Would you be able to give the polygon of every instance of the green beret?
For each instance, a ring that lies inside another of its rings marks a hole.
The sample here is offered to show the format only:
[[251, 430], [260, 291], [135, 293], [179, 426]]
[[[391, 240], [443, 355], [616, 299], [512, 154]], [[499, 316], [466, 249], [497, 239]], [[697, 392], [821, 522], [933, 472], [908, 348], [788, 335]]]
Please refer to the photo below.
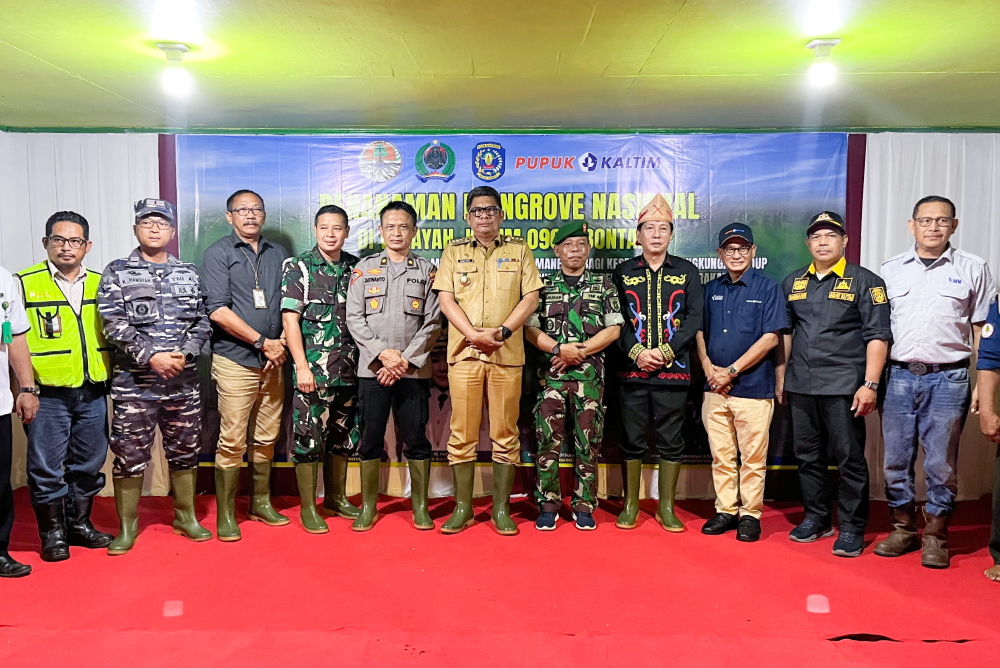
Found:
[[581, 220], [568, 223], [560, 227], [555, 234], [552, 241], [553, 245], [557, 245], [566, 239], [572, 237], [588, 237], [589, 223]]

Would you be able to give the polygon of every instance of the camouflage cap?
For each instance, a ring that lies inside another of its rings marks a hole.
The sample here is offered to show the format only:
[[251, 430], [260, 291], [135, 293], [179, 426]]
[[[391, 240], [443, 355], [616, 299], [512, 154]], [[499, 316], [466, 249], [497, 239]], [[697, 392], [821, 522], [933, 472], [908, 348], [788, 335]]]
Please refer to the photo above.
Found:
[[137, 202], [134, 204], [135, 220], [137, 223], [142, 219], [148, 216], [155, 215], [161, 216], [167, 220], [173, 225], [176, 219], [176, 210], [173, 204], [165, 200], [148, 198]]
[[588, 237], [589, 223], [581, 220], [568, 223], [558, 228], [552, 240], [552, 245], [558, 245], [563, 241], [571, 237]]

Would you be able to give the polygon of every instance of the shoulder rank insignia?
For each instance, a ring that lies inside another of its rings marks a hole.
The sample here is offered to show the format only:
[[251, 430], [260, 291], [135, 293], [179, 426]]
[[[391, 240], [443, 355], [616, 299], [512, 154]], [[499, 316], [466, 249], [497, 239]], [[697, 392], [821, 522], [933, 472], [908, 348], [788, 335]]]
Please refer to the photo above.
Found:
[[885, 291], [882, 287], [875, 287], [870, 289], [871, 298], [874, 305], [886, 304], [887, 302]]
[[510, 242], [508, 243], [524, 244], [525, 242], [524, 238], [519, 236], [508, 235], [503, 238], [505, 243]]

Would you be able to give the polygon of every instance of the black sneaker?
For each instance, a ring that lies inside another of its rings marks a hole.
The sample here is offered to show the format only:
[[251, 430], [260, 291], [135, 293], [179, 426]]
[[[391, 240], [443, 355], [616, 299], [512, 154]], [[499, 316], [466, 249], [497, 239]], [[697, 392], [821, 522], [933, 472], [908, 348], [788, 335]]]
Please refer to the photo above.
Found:
[[864, 547], [864, 535], [842, 530], [839, 535], [833, 547], [833, 555], [843, 557], [856, 557], [862, 554]]
[[740, 518], [737, 534], [737, 540], [744, 542], [755, 542], [759, 540], [761, 533], [761, 528], [759, 519], [751, 516], [744, 516]]
[[596, 529], [596, 523], [591, 512], [581, 511], [574, 513], [573, 517], [575, 521], [575, 525], [578, 530], [589, 531]]
[[804, 521], [789, 533], [790, 540], [802, 543], [808, 543], [816, 541], [819, 538], [832, 536], [834, 532], [832, 526], [823, 526], [817, 521], [811, 518], [806, 518]]
[[702, 528], [702, 533], [708, 535], [721, 535], [729, 531], [737, 529], [739, 522], [737, 515], [726, 513], [718, 513], [705, 523]]
[[557, 514], [554, 512], [542, 512], [537, 519], [535, 525], [535, 529], [542, 531], [553, 531], [556, 527]]

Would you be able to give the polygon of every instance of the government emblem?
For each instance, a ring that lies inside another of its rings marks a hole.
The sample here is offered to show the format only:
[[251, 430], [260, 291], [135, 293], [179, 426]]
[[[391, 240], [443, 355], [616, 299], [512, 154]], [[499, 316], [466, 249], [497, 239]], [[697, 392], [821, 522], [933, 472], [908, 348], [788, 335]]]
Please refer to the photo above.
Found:
[[397, 176], [402, 166], [402, 160], [400, 152], [392, 143], [382, 140], [377, 140], [366, 145], [359, 155], [358, 163], [360, 171], [373, 182], [380, 183], [388, 182]]
[[369, 305], [371, 310], [377, 310], [379, 306], [379, 300], [375, 299], [371, 299]]
[[886, 304], [887, 302], [885, 291], [882, 287], [876, 287], [870, 289], [871, 298], [874, 305]]
[[453, 180], [456, 161], [455, 152], [447, 145], [435, 140], [430, 143], [424, 145], [417, 152], [415, 159], [415, 165], [418, 179], [422, 182], [426, 182], [432, 179], [437, 179], [446, 182]]
[[473, 149], [472, 172], [479, 180], [490, 182], [497, 180], [504, 174], [505, 166], [505, 150], [499, 143], [491, 142], [480, 142]]
[[411, 303], [411, 307], [416, 310], [420, 307], [420, 304], [419, 300], [414, 299]]

